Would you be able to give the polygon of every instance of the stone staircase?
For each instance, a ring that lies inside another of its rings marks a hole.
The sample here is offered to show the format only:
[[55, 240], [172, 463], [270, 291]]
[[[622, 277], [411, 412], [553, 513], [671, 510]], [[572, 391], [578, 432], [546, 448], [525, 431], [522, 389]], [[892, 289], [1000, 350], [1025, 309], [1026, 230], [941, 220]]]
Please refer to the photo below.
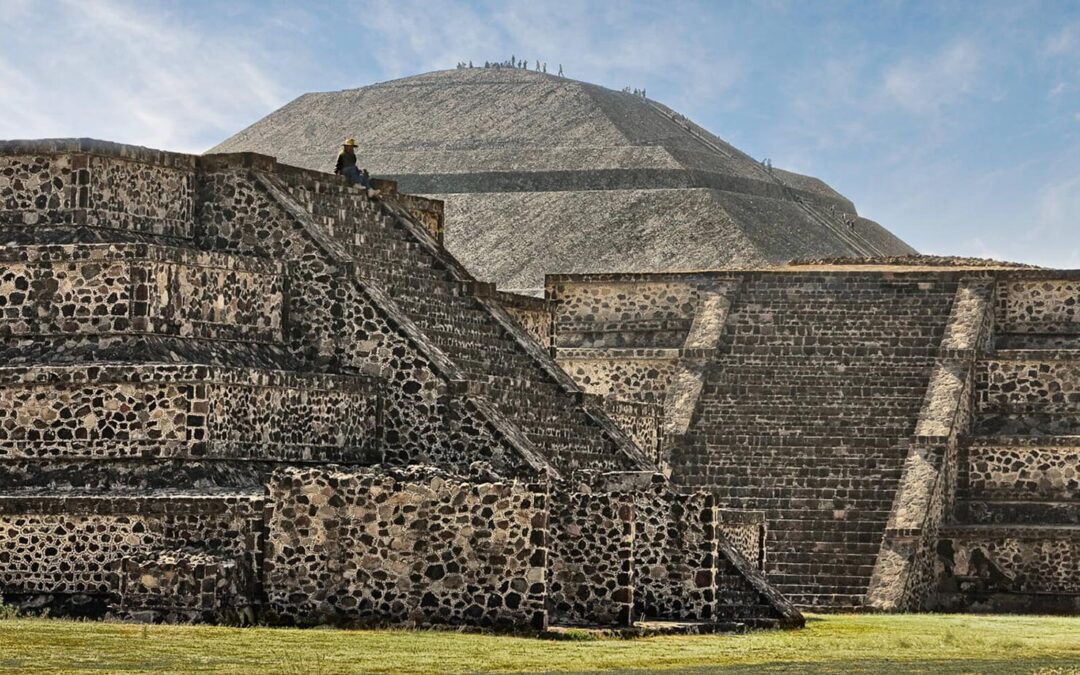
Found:
[[[0, 394], [0, 591], [5, 602], [70, 615], [177, 621], [251, 620], [272, 605], [278, 619], [315, 621], [326, 608], [303, 606], [330, 576], [381, 603], [362, 608], [340, 593], [344, 617], [541, 628], [569, 618], [563, 602], [545, 605], [558, 570], [565, 584], [580, 572], [599, 579], [596, 602], [575, 613], [575, 621], [628, 623], [638, 616], [689, 620], [711, 629], [801, 625], [801, 616], [767, 584], [754, 561], [725, 539], [730, 531], [752, 555], [756, 524], [723, 518], [712, 496], [678, 494], [628, 437], [497, 302], [493, 287], [475, 281], [439, 244], [439, 206], [392, 189], [378, 202], [336, 177], [279, 166], [272, 158], [248, 154], [193, 157], [92, 141], [0, 142]], [[624, 481], [599, 496], [575, 480], [582, 470]], [[650, 563], [592, 566], [629, 547]], [[373, 573], [366, 583], [334, 576], [351, 564]], [[386, 501], [400, 512], [371, 531], [372, 518], [386, 514]], [[603, 524], [617, 521], [636, 540], [632, 543]], [[320, 520], [335, 524], [340, 540], [328, 541]], [[410, 535], [432, 545], [400, 546]], [[565, 507], [568, 502], [587, 505], [579, 515]], [[592, 611], [615, 601], [620, 612]], [[524, 594], [538, 603], [521, 613]], [[416, 594], [395, 596], [407, 582]], [[288, 571], [272, 575], [275, 558]]]
[[[975, 414], [973, 436], [960, 450], [954, 519], [942, 532], [938, 552], [946, 571], [938, 590], [938, 604], [944, 609], [1071, 613], [1080, 612], [1080, 326], [1075, 322], [1076, 282], [1056, 279], [1034, 284], [1019, 282], [1000, 284], [997, 349], [977, 362], [975, 379]], [[1011, 310], [1021, 302], [1033, 308], [1019, 315]], [[1058, 321], [1049, 322], [1039, 314], [1057, 316]], [[1060, 296], [1045, 291], [1064, 288]], [[1029, 302], [1034, 294], [1040, 301]]]
[[955, 280], [920, 274], [796, 273], [742, 273], [742, 282], [710, 366], [687, 434], [672, 444], [672, 480], [689, 488], [709, 488], [727, 507], [765, 511], [768, 524], [767, 577], [797, 605], [836, 609], [862, 606], [926, 388], [957, 287]]
[[487, 399], [503, 415], [514, 422], [541, 453], [562, 470], [587, 467], [613, 470], [645, 467], [648, 463], [630, 440], [602, 414], [583, 406], [580, 388], [553, 362], [548, 352], [533, 341], [494, 299], [494, 287], [478, 282], [422, 229], [391, 202], [380, 204], [368, 200], [358, 190], [333, 182], [291, 181], [286, 189], [343, 246], [354, 261], [357, 275], [384, 290], [394, 303], [459, 370], [473, 391]]

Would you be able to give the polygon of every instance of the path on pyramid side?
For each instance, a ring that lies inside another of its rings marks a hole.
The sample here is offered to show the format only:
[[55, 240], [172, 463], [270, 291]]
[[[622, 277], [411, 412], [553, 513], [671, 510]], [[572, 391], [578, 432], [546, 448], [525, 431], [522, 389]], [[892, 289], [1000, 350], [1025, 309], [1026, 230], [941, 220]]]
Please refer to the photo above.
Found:
[[797, 605], [837, 608], [862, 606], [942, 335], [956, 291], [956, 281], [906, 275], [902, 280], [841, 275], [794, 274], [747, 274], [736, 297], [714, 362], [710, 365], [685, 444], [673, 450], [673, 480], [688, 487], [709, 489], [730, 507], [765, 511], [768, 530], [767, 577]]

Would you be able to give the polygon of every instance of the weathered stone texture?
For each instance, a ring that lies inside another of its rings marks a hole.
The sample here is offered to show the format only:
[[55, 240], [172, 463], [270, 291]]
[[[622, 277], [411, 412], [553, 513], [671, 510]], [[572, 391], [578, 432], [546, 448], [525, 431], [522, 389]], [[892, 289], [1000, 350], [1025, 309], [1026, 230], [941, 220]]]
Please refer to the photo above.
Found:
[[123, 560], [135, 559], [149, 551], [194, 547], [229, 557], [251, 570], [257, 563], [251, 554], [261, 548], [262, 495], [179, 495], [40, 496], [0, 496], [0, 551], [5, 562], [0, 570], [0, 582], [6, 595], [99, 595], [119, 592], [118, 570]]
[[406, 622], [413, 625], [464, 624], [497, 627], [546, 627], [546, 490], [512, 482], [472, 482], [433, 471], [414, 468], [395, 472], [289, 469], [272, 476], [268, 496], [276, 506], [268, 525], [265, 582], [270, 611], [278, 617], [298, 624], [337, 621]]
[[548, 278], [548, 298], [560, 301], [556, 323], [557, 356], [580, 381], [591, 375], [575, 370], [577, 356], [588, 348], [590, 359], [601, 364], [594, 371], [622, 366], [627, 350], [610, 347], [629, 342], [644, 348], [677, 350], [671, 375], [653, 379], [654, 396], [665, 402], [665, 450], [660, 463], [670, 463], [673, 479], [693, 489], [710, 489], [724, 506], [765, 510], [769, 522], [767, 570], [799, 603], [832, 606], [861, 606], [877, 549], [872, 542], [881, 536], [910, 438], [957, 287], [956, 279], [925, 274], [871, 275], [787, 272], [561, 276]]
[[554, 312], [551, 304], [539, 298], [509, 293], [499, 293], [495, 297], [505, 309], [537, 343], [546, 348], [553, 347], [553, 328]]
[[677, 356], [654, 350], [618, 350], [593, 348], [593, 352], [585, 349], [560, 350], [559, 363], [587, 393], [620, 400], [662, 404], [671, 379], [677, 367]]
[[94, 152], [99, 144], [91, 140], [64, 147], [63, 141], [54, 155], [45, 143], [34, 148], [37, 152], [20, 153], [18, 147], [0, 157], [0, 224], [36, 226], [48, 224], [80, 225], [181, 238], [192, 237], [193, 184], [195, 158], [135, 149], [128, 158], [93, 154], [71, 154], [70, 149]]
[[[600, 401], [581, 390], [539, 342], [550, 329], [551, 306], [541, 299], [509, 297], [478, 281], [441, 247], [442, 204], [401, 194], [386, 182], [379, 202], [337, 177], [278, 165], [272, 158], [253, 155], [191, 157], [90, 141], [0, 142], [0, 540], [0, 590], [7, 602], [69, 614], [165, 621], [385, 622], [543, 629], [555, 608], [574, 622], [627, 624], [633, 618], [633, 510], [622, 509], [643, 496], [632, 489], [612, 495], [617, 509], [563, 488], [574, 471], [654, 471], [660, 436], [656, 407], [639, 402]], [[728, 614], [740, 625], [798, 625], [767, 588]], [[588, 533], [578, 552], [552, 558], [549, 531], [554, 515]], [[666, 558], [674, 562], [694, 537], [668, 536]], [[673, 604], [683, 588], [690, 606], [704, 601], [680, 582], [667, 590]], [[662, 479], [652, 488], [660, 500], [683, 499]], [[723, 560], [699, 561], [715, 579]], [[614, 549], [619, 568], [614, 580], [605, 568]], [[632, 436], [604, 411], [612, 407]], [[627, 535], [611, 548], [613, 527]]]
[[[674, 481], [714, 493], [722, 505], [763, 510], [767, 516], [768, 554], [762, 562], [772, 581], [801, 605], [909, 610], [925, 608], [1078, 612], [1080, 594], [1071, 584], [1076, 559], [1078, 457], [1075, 445], [1080, 407], [1080, 323], [1075, 272], [997, 269], [960, 264], [952, 267], [870, 268], [827, 266], [771, 272], [561, 275], [548, 278], [548, 298], [556, 301], [556, 356], [581, 385], [612, 396], [645, 396], [665, 403], [662, 466], [669, 462]], [[617, 380], [609, 376], [643, 355], [667, 355], [672, 368]], [[738, 531], [727, 533], [722, 542], [742, 541]], [[725, 604], [744, 606], [735, 593]]]

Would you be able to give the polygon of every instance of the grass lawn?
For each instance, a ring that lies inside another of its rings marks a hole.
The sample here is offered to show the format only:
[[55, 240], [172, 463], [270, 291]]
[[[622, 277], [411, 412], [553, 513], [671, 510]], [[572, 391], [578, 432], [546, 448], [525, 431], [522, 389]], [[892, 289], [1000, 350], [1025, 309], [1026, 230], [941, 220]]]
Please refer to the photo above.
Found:
[[723, 669], [746, 673], [775, 672], [915, 672], [940, 673], [1035, 672], [1048, 674], [1080, 674], [1080, 618], [943, 615], [843, 615], [809, 617], [806, 630], [757, 632], [752, 634], [663, 637], [633, 640], [558, 641], [434, 631], [232, 628], [86, 623], [39, 619], [0, 621], [0, 672], [123, 672], [158, 671], [224, 673], [328, 672], [426, 673], [599, 671], [708, 673]]

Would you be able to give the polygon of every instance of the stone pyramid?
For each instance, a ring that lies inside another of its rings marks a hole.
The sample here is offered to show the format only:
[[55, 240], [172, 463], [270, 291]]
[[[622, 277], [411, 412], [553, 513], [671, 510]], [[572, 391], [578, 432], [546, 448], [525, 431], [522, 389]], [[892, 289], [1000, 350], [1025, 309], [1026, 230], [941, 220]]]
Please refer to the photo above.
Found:
[[350, 90], [306, 94], [213, 148], [212, 152], [252, 151], [276, 156], [281, 162], [317, 170], [332, 170], [338, 146], [345, 137], [356, 136], [363, 164], [376, 176], [398, 180], [403, 191], [437, 197], [446, 201], [446, 245], [479, 278], [512, 290], [541, 290], [544, 274], [608, 271], [659, 271], [772, 265], [801, 257], [897, 255], [914, 253], [912, 248], [873, 221], [859, 217], [852, 202], [816, 178], [767, 167], [669, 108], [641, 96], [528, 70], [476, 68], [439, 71]]

